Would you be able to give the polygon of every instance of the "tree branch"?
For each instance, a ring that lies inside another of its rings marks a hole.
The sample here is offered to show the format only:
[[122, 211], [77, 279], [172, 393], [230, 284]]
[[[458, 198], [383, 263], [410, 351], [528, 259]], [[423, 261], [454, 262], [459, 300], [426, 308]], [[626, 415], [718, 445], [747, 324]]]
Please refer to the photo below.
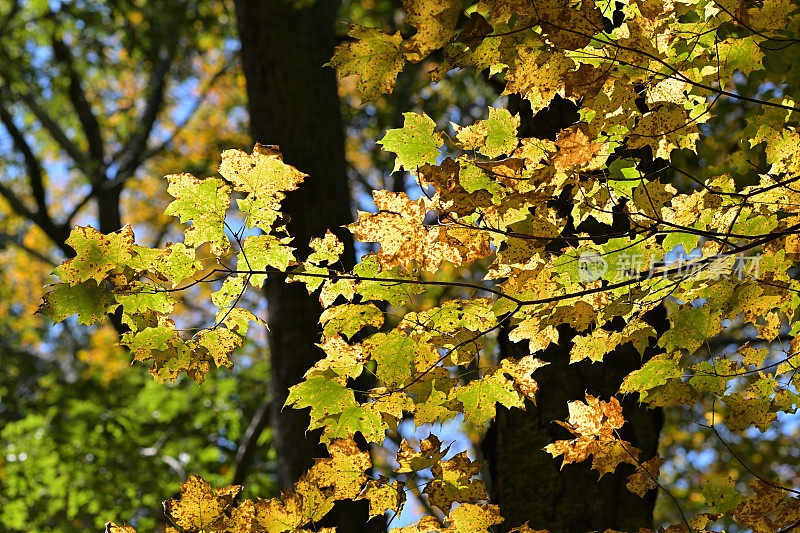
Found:
[[0, 182], [0, 195], [6, 200], [13, 211], [20, 216], [30, 221], [40, 227], [59, 249], [68, 257], [74, 256], [74, 251], [65, 242], [69, 234], [68, 227], [63, 225], [57, 225], [45, 214], [32, 211], [7, 187]]
[[14, 123], [12, 115], [4, 105], [0, 104], [0, 120], [9, 134], [13, 142], [14, 148], [22, 154], [25, 164], [33, 197], [39, 212], [47, 215], [46, 195], [43, 183], [42, 168], [32, 149], [25, 139], [23, 133], [18, 129]]
[[57, 122], [42, 108], [31, 94], [27, 93], [19, 95], [20, 100], [26, 105], [37, 118], [43, 127], [49, 132], [52, 137], [59, 145], [73, 160], [78, 167], [86, 173], [88, 173], [84, 167], [87, 162], [87, 156], [66, 134]]
[[193, 103], [192, 107], [187, 115], [175, 128], [166, 140], [152, 149], [146, 152], [143, 159], [148, 159], [166, 149], [174, 140], [177, 136], [187, 125], [192, 119], [197, 111], [206, 99], [210, 91], [222, 75], [230, 68], [232, 61], [225, 61], [222, 66], [208, 81], [198, 96]]
[[97, 162], [99, 166], [94, 173], [88, 176], [93, 182], [98, 183], [102, 178], [99, 172], [105, 168], [104, 155], [104, 145], [99, 124], [84, 91], [81, 86], [81, 80], [74, 66], [72, 55], [64, 42], [58, 39], [53, 39], [52, 47], [55, 58], [65, 66], [69, 80], [68, 98], [76, 112], [88, 144], [90, 158]]
[[5, 248], [8, 244], [12, 244], [39, 260], [54, 267], [58, 266], [59, 263], [48, 257], [39, 251], [26, 245], [23, 240], [19, 235], [14, 235], [4, 232], [0, 232], [0, 249]]
[[69, 233], [68, 226], [55, 223], [48, 213], [41, 165], [21, 132], [16, 126], [10, 113], [4, 106], [0, 104], [0, 120], [11, 138], [15, 149], [21, 153], [24, 160], [29, 182], [36, 205], [36, 211], [31, 210], [8, 186], [0, 184], [0, 195], [7, 201], [14, 212], [39, 226], [52, 241], [68, 256], [72, 256], [74, 252], [64, 243]]
[[271, 402], [267, 401], [262, 403], [252, 419], [237, 450], [235, 471], [232, 483], [234, 485], [242, 485], [245, 479], [252, 462], [257, 446], [258, 439], [263, 431], [269, 424], [269, 414]]
[[119, 169], [116, 173], [115, 178], [110, 182], [103, 184], [103, 188], [111, 188], [120, 184], [133, 175], [140, 165], [147, 146], [147, 142], [163, 105], [168, 73], [172, 64], [174, 55], [173, 51], [162, 48], [157, 62], [151, 74], [148, 84], [150, 91], [145, 103], [145, 107], [136, 130], [129, 141], [114, 159], [119, 161]]

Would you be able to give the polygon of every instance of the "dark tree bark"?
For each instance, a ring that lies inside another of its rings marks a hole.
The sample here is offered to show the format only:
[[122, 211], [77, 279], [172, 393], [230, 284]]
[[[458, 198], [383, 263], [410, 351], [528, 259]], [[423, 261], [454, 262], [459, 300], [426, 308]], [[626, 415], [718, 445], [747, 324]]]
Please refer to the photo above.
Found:
[[[607, 474], [598, 480], [599, 473], [590, 469], [590, 462], [561, 466], [561, 458], [554, 459], [542, 449], [556, 440], [573, 438], [570, 434], [552, 421], [568, 419], [567, 402], [585, 399], [585, 391], [606, 400], [616, 392], [623, 378], [642, 363], [640, 356], [630, 345], [618, 349], [605, 357], [603, 364], [592, 364], [587, 361], [569, 365], [572, 332], [559, 327], [560, 342], [536, 356], [551, 364], [537, 370], [534, 375], [540, 387], [537, 397], [537, 406], [527, 401], [526, 410], [499, 408], [497, 417], [486, 436], [483, 449], [488, 465], [490, 498], [501, 507], [505, 519], [504, 531], [528, 521], [533, 529], [546, 529], [553, 533], [570, 533], [606, 530], [633, 531], [652, 525], [656, 491], [651, 491], [644, 500], [626, 490], [627, 476], [634, 472], [633, 466], [623, 464], [612, 474]], [[621, 430], [621, 437], [643, 451], [639, 459], [648, 460], [656, 453], [663, 417], [661, 410], [647, 410], [638, 406], [634, 398], [630, 397], [621, 402], [627, 423]], [[504, 355], [515, 357], [527, 355], [527, 343], [511, 343], [505, 335], [501, 335], [501, 350]]]
[[[260, 143], [278, 145], [287, 163], [310, 175], [299, 189], [289, 194], [282, 210], [292, 218], [287, 226], [302, 257], [311, 237], [322, 237], [329, 228], [347, 245], [343, 265], [348, 269], [355, 261], [350, 233], [338, 228], [352, 220], [344, 150], [344, 136], [336, 78], [333, 70], [322, 66], [333, 56], [335, 41], [334, 23], [339, 2], [323, 0], [298, 8], [295, 2], [283, 0], [236, 0], [236, 7], [253, 140]], [[309, 423], [308, 412], [283, 407], [290, 387], [300, 382], [304, 374], [323, 354], [315, 344], [320, 338], [319, 317], [321, 309], [316, 296], [309, 296], [301, 283], [288, 284], [279, 276], [266, 283], [272, 379], [272, 391], [266, 400], [271, 402], [272, 441], [278, 456], [277, 473], [280, 487], [291, 487], [321, 453], [316, 436], [306, 432]], [[351, 504], [347, 511], [335, 511], [330, 519], [343, 531], [367, 531], [364, 506]]]
[[[619, 347], [605, 357], [603, 364], [593, 364], [587, 360], [569, 365], [569, 354], [575, 332], [564, 325], [559, 329], [559, 345], [552, 345], [537, 357], [551, 364], [537, 370], [533, 376], [539, 384], [536, 407], [528, 400], [525, 410], [498, 408], [497, 417], [484, 438], [482, 449], [487, 465], [487, 484], [492, 502], [499, 505], [506, 520], [499, 530], [506, 531], [527, 522], [534, 529], [545, 529], [553, 533], [579, 533], [604, 530], [637, 531], [641, 527], [652, 527], [656, 491], [651, 491], [644, 499], [626, 490], [627, 477], [635, 470], [631, 465], [621, 464], [615, 472], [598, 479], [599, 473], [590, 469], [590, 462], [561, 466], [561, 458], [553, 458], [542, 449], [555, 440], [570, 439], [572, 435], [553, 421], [568, 419], [567, 402], [579, 400], [584, 401], [586, 392], [605, 400], [616, 393], [624, 377], [642, 364], [642, 358], [630, 344]], [[549, 108], [532, 117], [529, 106], [519, 98], [510, 98], [509, 109], [521, 114], [520, 136], [554, 139], [559, 130], [577, 121], [576, 105], [557, 97]], [[664, 415], [660, 409], [648, 410], [638, 406], [636, 396], [621, 401], [627, 423], [620, 432], [622, 438], [641, 450], [640, 460], [650, 459], [656, 453]], [[509, 342], [507, 327], [499, 336], [500, 357], [521, 357], [528, 354], [527, 343]], [[667, 326], [665, 307], [659, 306], [644, 316], [661, 336]], [[623, 228], [605, 226], [589, 233], [598, 235], [627, 230]], [[645, 359], [655, 354], [653, 345], [645, 351]], [[572, 224], [568, 223], [565, 235], [576, 232]]]

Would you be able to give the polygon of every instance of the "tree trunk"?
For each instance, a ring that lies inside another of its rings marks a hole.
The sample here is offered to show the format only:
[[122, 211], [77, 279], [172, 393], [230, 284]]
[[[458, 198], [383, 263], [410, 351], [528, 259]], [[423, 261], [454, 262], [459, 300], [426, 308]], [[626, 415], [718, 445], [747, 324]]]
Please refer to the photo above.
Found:
[[[559, 345], [552, 345], [536, 357], [551, 363], [537, 370], [533, 376], [539, 384], [536, 407], [528, 400], [525, 410], [498, 408], [498, 414], [482, 442], [482, 451], [487, 464], [487, 484], [491, 501], [499, 505], [505, 520], [500, 530], [507, 531], [526, 522], [534, 529], [544, 529], [554, 533], [580, 533], [610, 529], [621, 531], [637, 531], [641, 527], [652, 527], [656, 491], [650, 491], [645, 499], [626, 490], [627, 477], [635, 470], [631, 465], [621, 464], [614, 473], [600, 477], [588, 461], [561, 467], [562, 458], [554, 458], [542, 449], [555, 440], [570, 439], [572, 435], [553, 421], [568, 419], [567, 402], [579, 400], [584, 401], [587, 392], [604, 400], [615, 394], [626, 374], [640, 367], [642, 359], [630, 344], [619, 347], [605, 357], [603, 364], [592, 364], [589, 360], [569, 365], [569, 354], [575, 332], [564, 325], [559, 329]], [[577, 105], [557, 96], [549, 107], [533, 117], [528, 102], [512, 95], [508, 109], [521, 115], [520, 136], [555, 139], [557, 132], [578, 120]], [[642, 451], [640, 460], [650, 459], [656, 453], [664, 415], [660, 409], [645, 409], [638, 406], [636, 396], [630, 396], [622, 402], [626, 423], [620, 431], [621, 437]], [[514, 343], [508, 340], [508, 327], [499, 336], [500, 358], [528, 356], [527, 343]], [[666, 310], [662, 305], [645, 314], [645, 320], [652, 325], [660, 336], [667, 329]], [[624, 229], [606, 227], [596, 231], [598, 235]], [[656, 348], [652, 345], [645, 351], [644, 358], [652, 357]], [[567, 237], [575, 231], [571, 221], [563, 234]]]
[[[536, 406], [527, 401], [526, 411], [499, 408], [497, 418], [484, 439], [483, 450], [488, 464], [490, 500], [499, 505], [505, 518], [504, 531], [528, 521], [532, 529], [545, 529], [553, 533], [580, 533], [610, 529], [621, 531], [637, 531], [641, 527], [652, 527], [656, 491], [651, 491], [644, 500], [626, 489], [627, 476], [633, 473], [633, 466], [621, 464], [614, 473], [598, 478], [589, 461], [561, 467], [561, 458], [554, 458], [542, 450], [546, 445], [556, 440], [572, 438], [570, 434], [552, 421], [568, 419], [567, 402], [585, 399], [585, 391], [606, 400], [616, 392], [623, 378], [641, 364], [640, 356], [629, 344], [607, 355], [603, 364], [591, 364], [588, 360], [569, 365], [569, 352], [572, 345], [568, 328], [559, 328], [560, 342], [536, 356], [551, 364], [537, 370], [534, 375], [540, 387]], [[661, 410], [647, 410], [636, 405], [635, 398], [630, 397], [621, 402], [627, 423], [620, 432], [623, 439], [627, 440], [642, 451], [640, 459], [649, 459], [656, 453], [663, 417]], [[505, 335], [501, 335], [501, 353], [505, 356], [521, 357], [528, 354], [526, 343], [511, 343]]]
[[[344, 150], [344, 137], [337, 83], [334, 70], [322, 66], [332, 57], [335, 44], [334, 22], [339, 2], [322, 0], [312, 4], [278, 0], [236, 0], [236, 9], [247, 90], [251, 133], [255, 142], [278, 145], [286, 162], [310, 175], [299, 189], [290, 193], [283, 204], [283, 212], [291, 217], [288, 228], [300, 257], [305, 254], [311, 237], [322, 237], [329, 228], [345, 243], [344, 268], [351, 268], [355, 260], [351, 235], [339, 227], [352, 221], [352, 216]], [[287, 284], [281, 277], [273, 277], [266, 284], [272, 380], [270, 395], [271, 407], [272, 442], [277, 454], [277, 478], [281, 488], [291, 487], [322, 453], [316, 434], [306, 434], [309, 422], [308, 412], [283, 407], [290, 387], [300, 382], [306, 372], [324, 353], [314, 344], [320, 340], [319, 318], [321, 309], [316, 296], [308, 296], [304, 284]], [[338, 505], [329, 519], [339, 527], [337, 531], [366, 531], [366, 509], [362, 504]]]

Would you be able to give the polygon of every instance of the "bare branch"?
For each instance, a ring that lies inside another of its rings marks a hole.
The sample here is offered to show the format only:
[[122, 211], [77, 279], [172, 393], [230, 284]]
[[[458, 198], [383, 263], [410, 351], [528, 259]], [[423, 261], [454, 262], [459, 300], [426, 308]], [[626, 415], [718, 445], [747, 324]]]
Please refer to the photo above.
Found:
[[47, 216], [47, 212], [46, 195], [43, 183], [43, 175], [41, 166], [31, 147], [25, 139], [23, 134], [17, 127], [14, 122], [11, 114], [6, 107], [0, 104], [0, 120], [9, 134], [13, 142], [14, 148], [22, 154], [27, 172], [32, 194], [38, 210], [43, 215]]
[[31, 94], [20, 94], [19, 97], [37, 118], [43, 127], [49, 132], [52, 137], [59, 145], [73, 160], [78, 167], [85, 171], [84, 167], [87, 161], [87, 156], [76, 144], [69, 139], [64, 131], [48, 112], [42, 108]]
[[68, 257], [74, 256], [74, 252], [65, 242], [69, 234], [68, 226], [62, 225], [57, 225], [45, 214], [38, 212], [31, 211], [17, 196], [11, 189], [0, 183], [0, 195], [6, 200], [13, 211], [20, 216], [30, 221], [40, 227], [51, 240]]
[[232, 483], [234, 485], [241, 485], [244, 481], [256, 451], [258, 440], [262, 432], [269, 425], [269, 414], [271, 403], [270, 401], [263, 402], [251, 420], [245, 432], [237, 450], [235, 471]]
[[119, 169], [112, 181], [103, 185], [104, 188], [112, 188], [120, 184], [133, 175], [140, 165], [147, 147], [147, 142], [163, 105], [168, 73], [173, 62], [174, 52], [163, 47], [159, 55], [159, 58], [151, 74], [148, 84], [150, 91], [145, 103], [145, 107], [136, 130], [129, 141], [114, 159], [119, 161]]
[[166, 140], [157, 146], [147, 151], [144, 156], [144, 159], [148, 159], [153, 156], [161, 152], [167, 148], [194, 117], [199, 108], [205, 101], [210, 93], [210, 91], [216, 83], [230, 67], [232, 63], [231, 61], [225, 61], [222, 66], [208, 81], [196, 99], [187, 115], [175, 128]]
[[81, 85], [81, 80], [76, 70], [71, 53], [65, 43], [59, 39], [54, 39], [52, 45], [53, 52], [56, 59], [63, 64], [66, 69], [69, 80], [68, 98], [76, 112], [89, 146], [89, 155], [98, 166], [96, 174], [88, 176], [93, 182], [99, 182], [102, 178], [99, 172], [105, 169], [104, 150], [104, 145], [99, 124], [83, 89]]

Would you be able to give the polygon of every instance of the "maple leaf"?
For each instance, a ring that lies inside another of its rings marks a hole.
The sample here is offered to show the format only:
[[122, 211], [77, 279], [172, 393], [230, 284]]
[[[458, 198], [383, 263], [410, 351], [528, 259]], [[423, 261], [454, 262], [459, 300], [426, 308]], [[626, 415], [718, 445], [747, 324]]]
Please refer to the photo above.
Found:
[[227, 518], [225, 511], [232, 503], [234, 496], [241, 490], [242, 486], [230, 486], [223, 489], [213, 490], [211, 485], [198, 476], [191, 474], [187, 481], [180, 485], [181, 494], [179, 499], [169, 499], [164, 504], [164, 511], [168, 518], [178, 527], [185, 531], [193, 532], [208, 531], [224, 531]]
[[508, 379], [500, 369], [494, 369], [489, 371], [480, 378], [452, 391], [452, 398], [459, 400], [462, 404], [465, 418], [477, 426], [482, 426], [489, 420], [494, 418], [496, 413], [496, 404], [499, 403], [508, 408], [515, 407], [524, 408], [523, 396], [514, 388], [514, 382]]
[[364, 350], [370, 359], [377, 362], [376, 377], [389, 387], [400, 386], [412, 377], [414, 356], [414, 339], [400, 331], [394, 330], [388, 333], [378, 333], [370, 337], [364, 343]]
[[308, 375], [326, 370], [330, 370], [340, 376], [346, 376], [351, 378], [355, 378], [361, 374], [365, 360], [362, 345], [358, 344], [352, 345], [348, 344], [341, 336], [337, 335], [326, 339], [323, 343], [317, 345], [326, 352], [326, 357], [317, 362], [308, 372]]
[[[797, 498], [791, 497], [782, 488], [777, 488], [759, 479], [748, 484], [753, 493], [740, 504], [730, 511], [731, 516], [739, 523], [757, 533], [765, 533], [779, 530], [785, 527], [789, 527], [800, 518], [800, 502]], [[731, 496], [735, 501], [741, 498], [741, 493], [735, 493]], [[721, 492], [727, 492], [724, 485]]]
[[401, 46], [403, 40], [399, 31], [393, 35], [388, 35], [376, 28], [369, 28], [357, 25], [351, 25], [347, 35], [356, 40], [338, 45], [335, 50], [333, 58], [325, 65], [334, 67], [338, 70], [340, 78], [357, 74], [360, 78], [356, 89], [362, 100], [368, 101], [375, 100], [383, 94], [391, 92], [394, 86], [396, 77], [405, 63], [405, 56]]
[[464, 149], [471, 150], [476, 150], [487, 157], [494, 158], [504, 154], [511, 154], [518, 145], [517, 132], [520, 121], [519, 116], [512, 116], [507, 109], [498, 109], [491, 107], [489, 111], [489, 118], [484, 121], [478, 121], [465, 129], [454, 124], [457, 139]]
[[[278, 271], [284, 271], [294, 259], [292, 252], [293, 248], [288, 245], [290, 238], [280, 238], [270, 235], [259, 235], [257, 236], [248, 236], [243, 242], [237, 261], [238, 269], [250, 271], [266, 271], [271, 267]], [[268, 277], [268, 274], [251, 274], [250, 281], [253, 286], [260, 289]]]
[[309, 427], [313, 428], [320, 427], [324, 428], [321, 440], [326, 441], [333, 439], [347, 438], [359, 431], [367, 442], [381, 443], [384, 439], [387, 427], [380, 415], [375, 409], [371, 408], [371, 404], [349, 406], [343, 409], [339, 413], [321, 418]]
[[195, 250], [191, 248], [187, 248], [183, 243], [173, 243], [167, 245], [167, 247], [156, 256], [148, 268], [172, 281], [172, 286], [175, 287], [179, 285], [181, 281], [191, 277], [202, 269], [201, 263], [195, 259]]
[[679, 104], [667, 102], [659, 106], [657, 110], [644, 115], [640, 121], [633, 130], [628, 144], [630, 148], [640, 148], [646, 146], [650, 146], [656, 157], [662, 157], [668, 159], [672, 150], [684, 148], [693, 149], [699, 136], [697, 129], [697, 120], [693, 120], [688, 112]]
[[312, 421], [320, 418], [325, 415], [339, 414], [349, 407], [357, 407], [352, 390], [320, 373], [312, 375], [302, 382], [290, 388], [286, 403], [299, 409], [311, 407], [311, 415]]
[[593, 362], [603, 362], [603, 357], [619, 346], [631, 343], [641, 356], [648, 345], [648, 340], [656, 335], [655, 329], [645, 323], [635, 321], [627, 324], [622, 331], [607, 331], [601, 328], [595, 329], [591, 334], [576, 337], [570, 355], [571, 364], [587, 358]]
[[206, 242], [211, 243], [211, 252], [217, 255], [221, 255], [227, 251], [230, 245], [224, 229], [225, 215], [230, 202], [230, 187], [221, 180], [216, 178], [208, 178], [201, 181], [190, 174], [175, 174], [167, 176], [169, 184], [167, 191], [176, 199], [165, 209], [165, 214], [178, 216], [181, 222], [192, 221], [192, 226], [184, 231], [184, 241], [186, 245], [194, 248]]
[[435, 164], [439, 154], [439, 149], [444, 143], [441, 133], [435, 132], [436, 123], [427, 115], [407, 112], [404, 115], [404, 124], [402, 128], [388, 130], [382, 139], [377, 142], [387, 150], [396, 153], [394, 172], [403, 168], [407, 170], [413, 170], [425, 164]]
[[245, 289], [245, 284], [247, 280], [246, 276], [229, 276], [223, 283], [219, 290], [212, 293], [211, 298], [213, 304], [221, 309], [226, 309], [231, 307], [241, 296]]
[[396, 459], [399, 465], [395, 472], [402, 473], [408, 473], [423, 470], [431, 467], [439, 462], [447, 453], [449, 446], [442, 450], [441, 447], [442, 443], [435, 435], [431, 434], [420, 442], [418, 452], [405, 438], [401, 443]]
[[382, 477], [377, 481], [369, 481], [363, 493], [357, 498], [369, 500], [370, 506], [369, 517], [382, 516], [388, 509], [397, 514], [399, 514], [402, 510], [406, 499], [405, 495], [404, 484], [398, 481], [390, 482], [386, 477]]
[[127, 265], [133, 258], [132, 247], [135, 237], [130, 226], [126, 226], [119, 232], [105, 235], [91, 227], [74, 226], [66, 243], [76, 251], [75, 257], [67, 260], [57, 267], [53, 273], [59, 277], [61, 281], [73, 285], [93, 279], [99, 285], [110, 273]]
[[577, 401], [568, 403], [569, 417], [567, 422], [556, 421], [575, 435], [576, 439], [555, 441], [543, 449], [554, 457], [563, 456], [562, 469], [564, 465], [583, 461], [591, 455], [593, 459], [592, 467], [598, 470], [601, 476], [614, 471], [620, 462], [626, 462], [636, 465], [639, 451], [629, 443], [616, 439], [614, 432], [624, 424], [621, 406], [616, 398], [611, 398], [607, 403], [586, 393], [586, 402]]
[[332, 508], [334, 502], [315, 498], [311, 494], [307, 497], [301, 493], [290, 491], [284, 491], [279, 498], [275, 498], [268, 500], [259, 500], [255, 505], [255, 522], [269, 533], [280, 533], [297, 530], [315, 518], [320, 518]]
[[56, 324], [74, 314], [78, 314], [78, 321], [82, 324], [91, 324], [103, 319], [106, 313], [110, 311], [112, 307], [116, 307], [112, 294], [100, 287], [93, 280], [71, 286], [64, 283], [58, 283], [49, 291], [42, 296], [42, 302], [36, 312], [42, 315], [50, 317]]
[[449, 397], [449, 392], [452, 388], [452, 385], [448, 383], [446, 379], [438, 379], [439, 384], [437, 387], [437, 379], [432, 379], [429, 381], [424, 381], [413, 388], [415, 395], [414, 420], [417, 427], [423, 424], [446, 420], [455, 417], [458, 412]]
[[658, 487], [657, 482], [660, 468], [665, 461], [657, 456], [647, 461], [637, 465], [636, 471], [628, 477], [628, 481], [626, 485], [628, 490], [644, 498], [647, 492]]
[[344, 245], [334, 234], [327, 230], [323, 238], [312, 238], [309, 245], [313, 251], [309, 256], [307, 260], [309, 263], [320, 264], [324, 262], [331, 265], [339, 261], [340, 256], [344, 251]]
[[112, 521], [105, 524], [105, 533], [136, 533], [136, 529], [131, 526], [123, 524], [124, 525], [119, 525]]
[[649, 360], [639, 369], [632, 372], [625, 378], [620, 386], [619, 391], [623, 393], [638, 392], [640, 396], [640, 401], [645, 401], [648, 391], [664, 384], [670, 379], [683, 377], [683, 370], [679, 365], [677, 360], [667, 354], [658, 354]]
[[530, 355], [517, 360], [509, 358], [503, 359], [500, 368], [512, 376], [516, 385], [522, 394], [531, 400], [536, 404], [536, 393], [538, 390], [538, 385], [531, 375], [537, 369], [548, 364]]
[[563, 93], [563, 77], [574, 65], [573, 61], [562, 52], [550, 52], [542, 51], [532, 48], [520, 49], [508, 66], [508, 71], [506, 75], [507, 83], [503, 94], [519, 93], [530, 101], [533, 114], [548, 106], [550, 102], [557, 93]]
[[456, 507], [449, 515], [448, 518], [453, 524], [452, 528], [454, 532], [463, 533], [480, 533], [489, 532], [491, 527], [503, 522], [504, 518], [500, 514], [500, 508], [495, 505], [480, 505], [468, 503]]
[[716, 512], [725, 513], [737, 507], [745, 498], [736, 488], [736, 483], [729, 478], [727, 479], [717, 479], [707, 482], [703, 488], [702, 492], [707, 502]]
[[433, 478], [427, 485], [423, 493], [427, 496], [430, 503], [445, 512], [449, 511], [452, 504], [486, 499], [487, 495], [482, 481], [478, 479], [471, 479], [480, 472], [482, 463], [471, 461], [467, 456], [466, 452], [461, 452], [449, 460], [438, 462], [432, 466], [431, 471]]
[[560, 132], [555, 143], [558, 150], [552, 159], [556, 169], [564, 169], [569, 168], [593, 170], [602, 167], [609, 155], [607, 144], [591, 140], [587, 133], [588, 129], [585, 125], [575, 125]]
[[427, 226], [423, 225], [426, 212], [424, 200], [411, 201], [405, 193], [396, 193], [385, 191], [374, 191], [373, 199], [378, 209], [376, 213], [359, 212], [359, 219], [354, 223], [347, 226], [358, 240], [377, 242], [382, 246], [375, 256], [383, 269], [389, 269], [399, 265], [408, 268], [414, 265], [427, 271], [436, 271], [446, 260], [456, 266], [490, 254], [490, 250], [487, 235], [472, 231], [467, 228]]
[[339, 333], [343, 333], [349, 339], [356, 333], [368, 326], [379, 327], [383, 324], [383, 313], [373, 304], [359, 305], [361, 304], [345, 304], [326, 309], [320, 316], [320, 323], [323, 324], [323, 332], [326, 337], [331, 337]]
[[231, 369], [233, 365], [229, 358], [233, 351], [242, 345], [242, 337], [231, 330], [226, 328], [219, 327], [211, 330], [204, 330], [198, 337], [197, 341], [199, 345], [205, 347], [213, 359], [217, 367]]
[[426, 56], [449, 41], [454, 32], [457, 20], [461, 10], [462, 4], [460, 0], [404, 0], [403, 5], [407, 14], [406, 22], [417, 28], [417, 33], [408, 40], [406, 44], [407, 56], [411, 62], [419, 62]]
[[[383, 278], [388, 280], [384, 282], [380, 281], [360, 279], [356, 287], [356, 292], [365, 300], [385, 301], [395, 306], [400, 306], [412, 296], [423, 292], [424, 288], [415, 282], [414, 278], [402, 273], [398, 268], [383, 270], [378, 257], [374, 254], [370, 254], [361, 258], [363, 259], [353, 268], [353, 274], [360, 278]], [[396, 280], [404, 280], [405, 282], [399, 284]]]
[[239, 209], [247, 215], [246, 224], [251, 227], [257, 226], [268, 231], [277, 218], [284, 193], [295, 189], [308, 176], [295, 168], [284, 163], [282, 156], [277, 147], [258, 144], [254, 146], [252, 153], [248, 154], [240, 150], [227, 150], [222, 153], [222, 162], [218, 172], [233, 185], [234, 190], [248, 193], [247, 197], [238, 201]]

